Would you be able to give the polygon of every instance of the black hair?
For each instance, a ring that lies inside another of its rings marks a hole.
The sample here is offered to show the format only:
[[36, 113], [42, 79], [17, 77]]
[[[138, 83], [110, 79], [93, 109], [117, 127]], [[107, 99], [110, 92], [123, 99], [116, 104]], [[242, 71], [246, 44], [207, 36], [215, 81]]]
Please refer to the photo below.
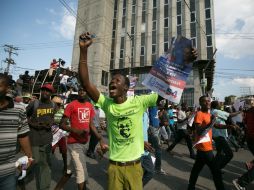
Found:
[[8, 75], [1, 73], [0, 74], [0, 80], [2, 80], [5, 85], [8, 86], [9, 86], [10, 79]]
[[208, 97], [205, 95], [201, 96], [199, 99], [199, 103], [204, 99]]
[[213, 109], [217, 109], [219, 106], [219, 102], [217, 101], [212, 101], [211, 104], [211, 108]]

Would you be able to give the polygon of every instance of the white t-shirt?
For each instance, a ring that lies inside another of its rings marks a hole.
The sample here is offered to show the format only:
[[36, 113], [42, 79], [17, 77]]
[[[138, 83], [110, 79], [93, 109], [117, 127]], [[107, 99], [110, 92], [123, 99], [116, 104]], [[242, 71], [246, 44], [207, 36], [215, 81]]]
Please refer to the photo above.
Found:
[[67, 81], [69, 77], [70, 76], [61, 74], [59, 76], [61, 77], [60, 84], [67, 84]]
[[[180, 129], [187, 129], [187, 120], [180, 123], [177, 123], [177, 128]], [[185, 112], [181, 110], [179, 110], [178, 115], [178, 119], [181, 120], [187, 119], [185, 118], [187, 117]]]

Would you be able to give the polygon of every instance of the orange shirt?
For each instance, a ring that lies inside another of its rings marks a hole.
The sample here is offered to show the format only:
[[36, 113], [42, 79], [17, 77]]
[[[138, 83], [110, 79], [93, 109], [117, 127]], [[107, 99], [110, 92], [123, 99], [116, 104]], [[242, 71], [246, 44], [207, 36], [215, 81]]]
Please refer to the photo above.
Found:
[[[194, 123], [197, 124], [201, 125], [201, 127], [205, 127], [206, 126], [210, 123], [211, 117], [210, 113], [206, 113], [204, 112], [198, 111], [195, 117]], [[213, 150], [212, 143], [212, 129], [210, 129], [208, 133], [209, 137], [210, 137], [210, 141], [206, 142], [200, 143], [195, 146], [197, 150], [204, 151], [209, 151]], [[196, 134], [196, 143], [201, 137]]]

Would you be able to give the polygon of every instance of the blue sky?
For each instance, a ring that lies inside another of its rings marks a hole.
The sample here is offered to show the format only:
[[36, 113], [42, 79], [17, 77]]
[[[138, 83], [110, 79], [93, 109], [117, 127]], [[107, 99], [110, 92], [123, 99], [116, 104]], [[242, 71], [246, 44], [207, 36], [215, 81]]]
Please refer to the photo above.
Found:
[[[61, 58], [66, 61], [68, 67], [71, 63], [73, 41], [75, 26], [75, 19], [63, 6], [58, 0], [46, 0], [42, 1], [36, 0], [1, 0], [0, 5], [0, 58], [1, 62], [0, 67], [5, 69], [6, 65], [3, 61], [7, 56], [2, 46], [6, 43], [21, 48], [18, 52], [18, 56], [13, 55], [13, 58], [17, 64], [9, 69], [15, 78], [26, 70], [30, 70], [31, 75], [35, 70], [48, 68], [51, 60], [54, 58]], [[232, 95], [240, 96], [243, 92], [243, 90], [248, 92], [249, 88], [254, 94], [254, 53], [253, 49], [254, 45], [254, 13], [253, 15], [254, 4], [254, 0], [242, 0], [240, 4], [238, 0], [214, 0], [215, 10], [216, 46], [218, 50], [216, 57], [216, 65], [214, 87], [214, 95], [222, 101], [225, 96]], [[66, 2], [73, 10], [77, 10], [77, 0], [66, 0]]]

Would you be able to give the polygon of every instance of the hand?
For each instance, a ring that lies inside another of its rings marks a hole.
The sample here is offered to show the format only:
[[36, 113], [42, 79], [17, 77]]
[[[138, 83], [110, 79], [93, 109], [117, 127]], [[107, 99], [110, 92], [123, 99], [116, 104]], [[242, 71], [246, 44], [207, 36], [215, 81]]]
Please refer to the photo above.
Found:
[[196, 60], [198, 56], [198, 52], [196, 48], [192, 48], [192, 60], [190, 61], [195, 61]]
[[33, 164], [34, 160], [33, 158], [29, 157], [28, 160], [27, 166], [26, 167], [28, 168]]
[[144, 149], [150, 152], [154, 152], [154, 149], [149, 142], [145, 141], [144, 142]]
[[79, 40], [79, 45], [81, 49], [86, 49], [91, 45], [93, 41], [91, 37], [90, 38], [90, 33], [88, 32], [81, 34]]

